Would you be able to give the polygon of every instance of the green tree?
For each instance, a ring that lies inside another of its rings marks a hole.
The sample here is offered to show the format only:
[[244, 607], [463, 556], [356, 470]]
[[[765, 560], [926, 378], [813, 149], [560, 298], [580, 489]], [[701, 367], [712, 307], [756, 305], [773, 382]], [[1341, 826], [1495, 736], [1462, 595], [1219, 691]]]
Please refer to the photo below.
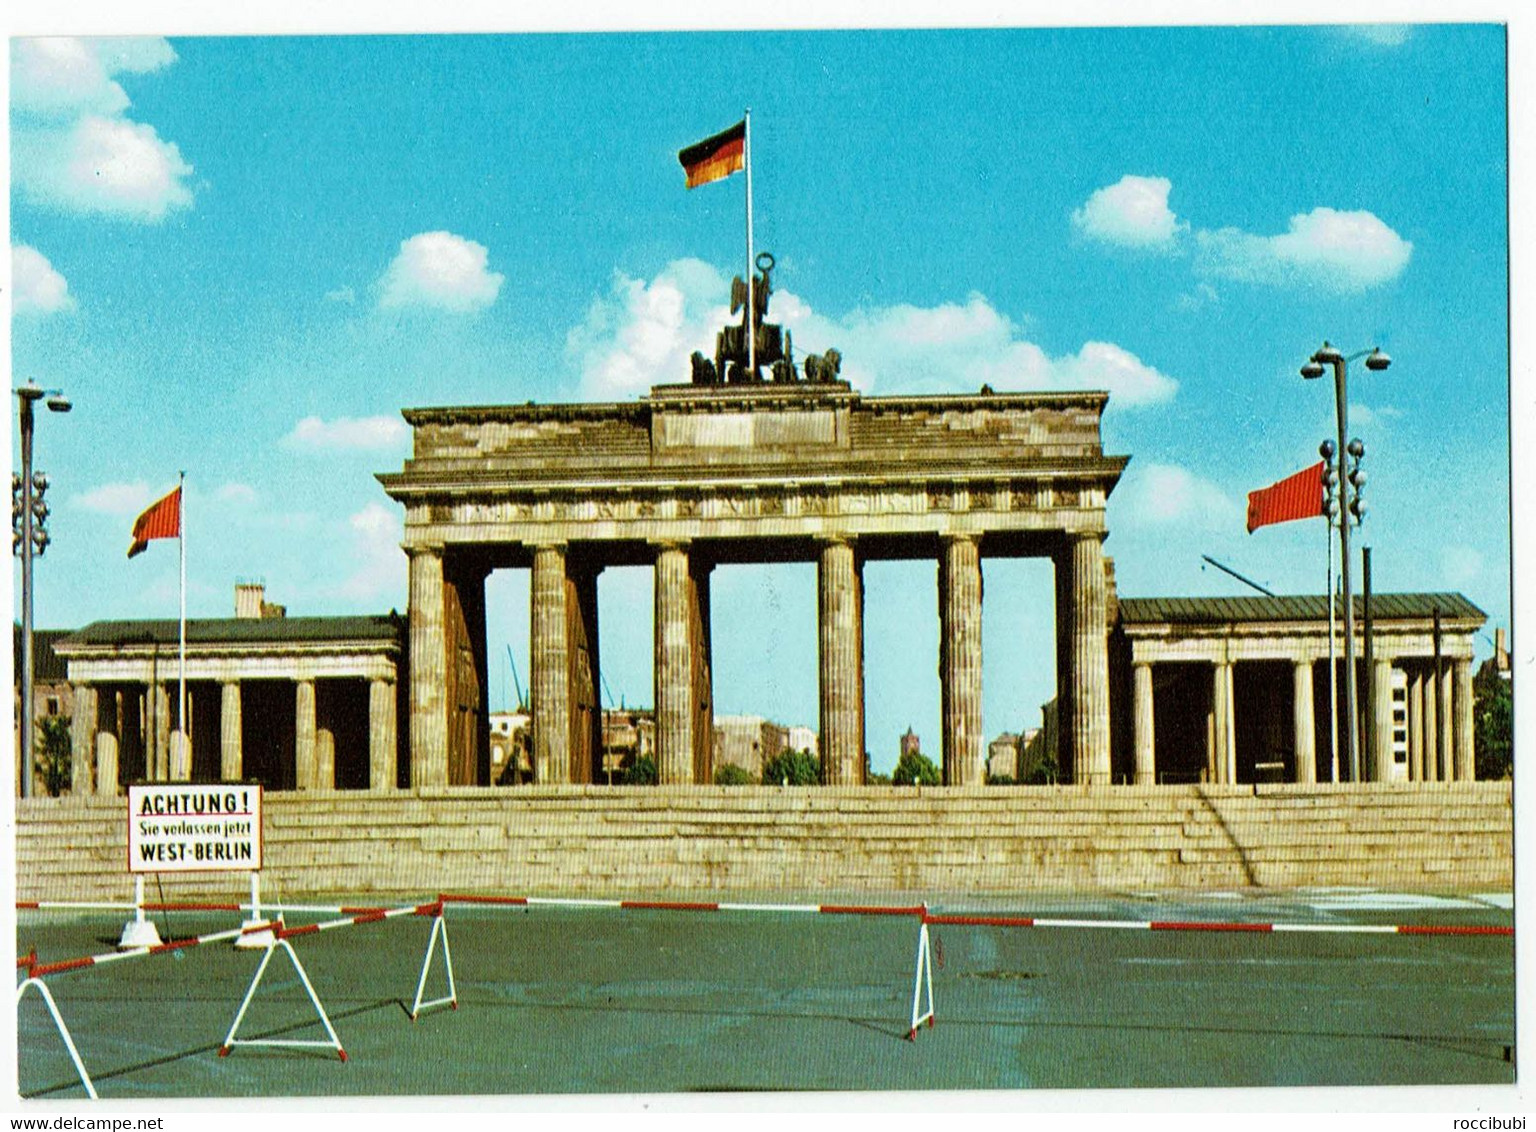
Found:
[[39, 725], [36, 753], [36, 769], [43, 775], [46, 788], [50, 796], [58, 796], [72, 784], [72, 746], [70, 717], [55, 715], [43, 718]]
[[938, 767], [924, 755], [916, 751], [908, 751], [902, 755], [890, 779], [894, 785], [940, 785], [941, 775]]
[[740, 786], [749, 785], [753, 782], [747, 770], [738, 765], [731, 763], [725, 763], [715, 769], [713, 777], [714, 783], [721, 786]]
[[648, 755], [638, 757], [629, 767], [624, 769], [621, 778], [621, 785], [656, 785], [659, 780], [658, 770], [654, 759]]
[[1512, 687], [1509, 681], [1495, 677], [1479, 681], [1474, 694], [1474, 745], [1476, 777], [1480, 780], [1511, 778], [1513, 767], [1512, 723]]
[[817, 757], [810, 754], [808, 750], [803, 749], [796, 751], [785, 751], [765, 761], [763, 772], [763, 783], [769, 785], [786, 785], [797, 786], [816, 785], [820, 783], [820, 763]]

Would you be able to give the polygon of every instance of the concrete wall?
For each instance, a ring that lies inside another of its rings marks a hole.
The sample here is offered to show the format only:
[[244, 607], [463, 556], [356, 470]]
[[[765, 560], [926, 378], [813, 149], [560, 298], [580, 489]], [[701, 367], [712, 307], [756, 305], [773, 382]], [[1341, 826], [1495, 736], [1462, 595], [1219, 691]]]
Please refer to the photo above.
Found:
[[[1377, 784], [1310, 787], [1031, 787], [944, 789], [550, 787], [430, 789], [404, 794], [266, 795], [264, 892], [275, 900], [327, 894], [426, 896], [442, 891], [615, 895], [699, 893], [905, 894], [933, 899], [946, 894], [1356, 885], [1418, 890], [1509, 890], [1512, 883], [1512, 797], [1509, 783], [1459, 783], [1434, 786]], [[17, 802], [17, 899], [122, 900], [133, 891], [126, 869], [126, 801], [71, 796]], [[165, 899], [241, 895], [247, 883], [239, 873], [163, 876]]]

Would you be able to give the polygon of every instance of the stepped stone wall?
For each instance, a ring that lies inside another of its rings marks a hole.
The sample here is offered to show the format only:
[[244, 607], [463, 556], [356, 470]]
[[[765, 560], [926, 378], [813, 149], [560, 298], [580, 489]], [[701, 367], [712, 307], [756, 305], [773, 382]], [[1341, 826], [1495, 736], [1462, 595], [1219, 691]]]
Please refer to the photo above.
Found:
[[[782, 788], [631, 787], [437, 788], [405, 793], [270, 794], [265, 798], [263, 893], [272, 900], [335, 894], [417, 897], [444, 891], [600, 895], [908, 893], [914, 895], [1181, 890], [1353, 885], [1422, 891], [1511, 889], [1513, 866], [1512, 790], [1508, 782], [1400, 785], [1167, 787]], [[17, 801], [17, 899], [123, 901], [132, 890], [126, 867], [126, 800], [74, 797]], [[247, 889], [244, 874], [164, 874], [150, 899], [235, 898]]]

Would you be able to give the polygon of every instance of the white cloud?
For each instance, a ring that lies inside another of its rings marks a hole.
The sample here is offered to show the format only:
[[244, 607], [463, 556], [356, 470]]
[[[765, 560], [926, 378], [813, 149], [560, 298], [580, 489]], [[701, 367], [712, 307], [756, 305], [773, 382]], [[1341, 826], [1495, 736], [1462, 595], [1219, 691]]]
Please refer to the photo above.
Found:
[[[1105, 389], [1126, 405], [1168, 400], [1178, 383], [1115, 344], [1089, 341], [1076, 353], [1053, 358], [1039, 346], [1020, 337], [1019, 328], [978, 293], [963, 302], [921, 307], [908, 304], [855, 311], [839, 319], [821, 315], [791, 291], [775, 291], [770, 315], [792, 333], [797, 361], [835, 346], [843, 357], [841, 376], [868, 393], [974, 392], [986, 384], [999, 391], [1024, 390]], [[719, 300], [728, 293], [725, 278], [711, 266], [693, 259], [673, 262], [650, 283], [616, 274], [610, 295], [594, 302], [584, 323], [568, 335], [568, 351], [578, 367], [584, 392], [592, 398], [619, 399], [643, 393], [652, 385], [690, 381], [688, 357], [694, 349], [713, 357], [715, 333], [732, 317]]]
[[353, 304], [356, 300], [356, 295], [352, 287], [347, 286], [342, 287], [326, 292], [324, 297], [329, 301]]
[[392, 416], [376, 416], [364, 418], [337, 418], [328, 422], [316, 416], [310, 416], [300, 420], [282, 442], [286, 447], [319, 450], [376, 450], [394, 447], [409, 439], [409, 429], [402, 419]]
[[488, 271], [488, 250], [483, 245], [445, 231], [420, 233], [402, 241], [399, 252], [379, 281], [379, 305], [383, 307], [425, 306], [460, 312], [466, 312], [482, 309], [494, 302], [504, 281], [504, 275]]
[[1138, 464], [1133, 463], [1110, 500], [1122, 522], [1129, 520], [1132, 526], [1178, 524], [1223, 531], [1241, 530], [1246, 509], [1214, 483], [1204, 479], [1179, 466], [1153, 463]]
[[1448, 585], [1458, 588], [1469, 586], [1483, 574], [1484, 560], [1483, 555], [1475, 549], [1467, 546], [1451, 546], [1443, 549], [1440, 554], [1440, 564], [1441, 572]]
[[27, 245], [13, 245], [11, 250], [12, 272], [12, 314], [48, 314], [72, 308], [75, 304], [68, 292], [67, 281], [39, 251]]
[[177, 58], [169, 43], [159, 38], [84, 39], [62, 37], [12, 40], [12, 45], [13, 169], [15, 183], [32, 203], [66, 212], [107, 215], [146, 222], [159, 221], [172, 209], [190, 206], [193, 195], [184, 180], [193, 172], [174, 143], [160, 139], [154, 128], [124, 116], [131, 102], [114, 74], [151, 72], [170, 65]]
[[1407, 266], [1413, 246], [1369, 211], [1343, 211], [1321, 207], [1291, 217], [1287, 232], [1273, 236], [1259, 236], [1231, 228], [1196, 233], [1199, 250], [1197, 269], [1209, 274], [1246, 282], [1273, 285], [1309, 285], [1340, 293], [1356, 293], [1397, 278]]
[[615, 273], [609, 295], [594, 300], [583, 323], [567, 335], [567, 352], [578, 368], [584, 395], [599, 400], [620, 399], [645, 392], [654, 384], [689, 382], [691, 375], [688, 358], [695, 349], [713, 357], [715, 332], [730, 319], [728, 307], [720, 301], [728, 294], [728, 282], [714, 267], [694, 258], [672, 262], [650, 283]]
[[50, 128], [18, 130], [13, 134], [14, 174], [18, 186], [33, 203], [71, 213], [108, 215], [145, 222], [161, 221], [170, 210], [191, 206], [193, 197], [183, 180], [193, 172], [174, 143], [161, 140], [153, 127], [125, 119], [86, 115], [65, 129]]
[[1082, 207], [1071, 214], [1072, 224], [1087, 237], [1106, 243], [1120, 246], [1163, 251], [1172, 250], [1180, 232], [1188, 229], [1188, 224], [1180, 222], [1167, 205], [1172, 183], [1168, 178], [1126, 175], [1116, 184], [1095, 190]]
[[71, 497], [71, 504], [82, 509], [105, 515], [117, 516], [138, 515], [152, 500], [151, 488], [143, 480], [130, 483], [110, 483]]
[[357, 567], [338, 588], [343, 596], [362, 600], [369, 600], [400, 591], [406, 578], [406, 559], [400, 545], [403, 538], [403, 523], [399, 513], [376, 502], [372, 502], [349, 518], [353, 539], [353, 548]]

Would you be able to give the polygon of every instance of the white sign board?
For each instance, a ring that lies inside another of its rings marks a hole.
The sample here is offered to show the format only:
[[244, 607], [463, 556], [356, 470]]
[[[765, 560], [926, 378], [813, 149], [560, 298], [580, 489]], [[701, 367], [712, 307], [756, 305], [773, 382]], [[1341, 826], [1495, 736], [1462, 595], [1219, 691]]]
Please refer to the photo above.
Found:
[[253, 872], [261, 869], [262, 839], [261, 807], [262, 787], [255, 785], [150, 784], [129, 786], [128, 852], [130, 873], [192, 872], [225, 870]]

